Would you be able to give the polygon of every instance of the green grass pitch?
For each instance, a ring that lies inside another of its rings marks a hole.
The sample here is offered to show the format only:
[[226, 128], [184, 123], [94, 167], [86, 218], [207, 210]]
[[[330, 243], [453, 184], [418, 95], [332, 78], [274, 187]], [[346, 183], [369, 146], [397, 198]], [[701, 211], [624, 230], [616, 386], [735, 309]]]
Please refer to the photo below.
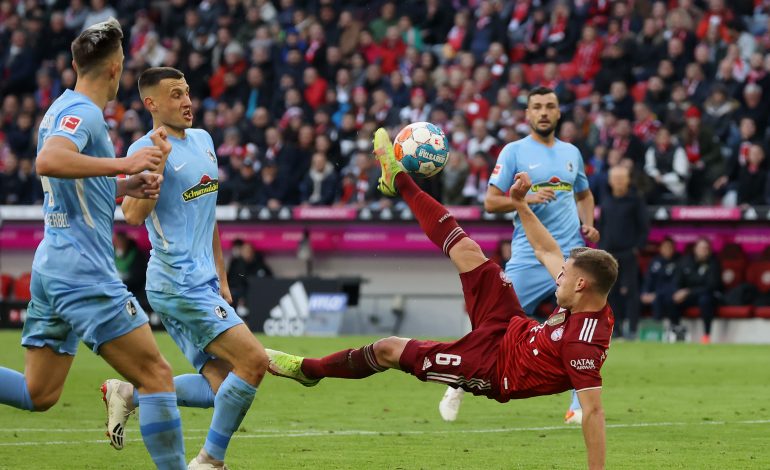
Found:
[[[580, 428], [561, 424], [568, 401], [568, 394], [516, 401], [504, 405], [479, 397], [466, 396], [459, 418], [455, 423], [443, 423], [436, 408], [444, 386], [421, 383], [404, 373], [390, 371], [362, 381], [325, 380], [314, 388], [305, 388], [292, 381], [268, 376], [260, 387], [255, 403], [231, 444], [227, 457], [231, 469], [562, 469], [585, 468], [585, 453]], [[609, 469], [770, 469], [770, 347], [763, 346], [615, 343], [603, 371]], [[141, 441], [135, 416], [129, 421], [126, 449], [114, 452], [103, 436], [104, 409], [98, 388], [103, 379], [115, 375], [102, 361], [85, 349], [80, 350], [59, 403], [47, 413], [37, 415], [0, 406], [0, 469], [138, 469], [153, 468]], [[267, 346], [304, 355], [320, 355], [347, 347], [359, 347], [375, 338], [261, 338]], [[205, 438], [212, 410], [182, 409], [188, 459], [195, 455]], [[23, 368], [23, 350], [19, 345], [20, 331], [0, 332], [0, 365], [19, 369]], [[160, 347], [178, 374], [192, 371], [167, 335], [158, 335]]]

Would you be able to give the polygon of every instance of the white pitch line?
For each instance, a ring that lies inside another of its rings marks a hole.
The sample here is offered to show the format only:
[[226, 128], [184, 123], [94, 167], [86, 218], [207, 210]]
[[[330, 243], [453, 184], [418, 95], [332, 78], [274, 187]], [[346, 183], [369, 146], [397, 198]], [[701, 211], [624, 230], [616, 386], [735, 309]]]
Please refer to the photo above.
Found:
[[[431, 431], [376, 431], [354, 430], [266, 430], [253, 434], [237, 433], [233, 434], [233, 439], [256, 439], [346, 436], [388, 436], [411, 435], [433, 435], [522, 432], [568, 430], [578, 430], [580, 427], [564, 425], [562, 426], [526, 427], [504, 428], [476, 429], [439, 430]], [[614, 429], [656, 427], [695, 426], [761, 424], [770, 424], [770, 420], [747, 420], [730, 422], [722, 421], [707, 421], [694, 423], [676, 422], [609, 424], [605, 427]], [[98, 444], [107, 444], [107, 439], [97, 440], [63, 441], [1, 442], [0, 447], [34, 446], [47, 445]], [[187, 436], [184, 440], [200, 440], [199, 436]], [[142, 439], [126, 439], [125, 442], [140, 442]], [[195, 429], [186, 432], [208, 431]], [[88, 428], [88, 432], [94, 431]]]

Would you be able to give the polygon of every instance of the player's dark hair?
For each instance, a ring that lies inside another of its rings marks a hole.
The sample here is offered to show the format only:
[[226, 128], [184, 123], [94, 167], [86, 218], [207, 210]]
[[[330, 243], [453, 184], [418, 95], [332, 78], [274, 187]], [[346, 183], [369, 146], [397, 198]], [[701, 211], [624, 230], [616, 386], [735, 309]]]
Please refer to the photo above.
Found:
[[554, 90], [550, 88], [542, 86], [538, 86], [529, 91], [527, 98], [527, 104], [529, 105], [530, 100], [532, 96], [542, 95], [555, 94]]
[[573, 266], [589, 275], [593, 281], [593, 290], [597, 293], [603, 295], [607, 295], [616, 281], [618, 274], [618, 262], [612, 255], [603, 250], [584, 247], [580, 247], [570, 250], [570, 258], [574, 260]]
[[184, 74], [180, 71], [171, 67], [153, 67], [145, 70], [140, 76], [138, 82], [138, 87], [141, 97], [144, 98], [144, 90], [157, 85], [164, 79], [180, 79], [184, 78]]
[[111, 18], [103, 22], [98, 23], [86, 29], [72, 42], [71, 49], [73, 59], [80, 75], [86, 75], [102, 65], [105, 59], [121, 48], [121, 42], [123, 38], [123, 33], [119, 23], [115, 18]]

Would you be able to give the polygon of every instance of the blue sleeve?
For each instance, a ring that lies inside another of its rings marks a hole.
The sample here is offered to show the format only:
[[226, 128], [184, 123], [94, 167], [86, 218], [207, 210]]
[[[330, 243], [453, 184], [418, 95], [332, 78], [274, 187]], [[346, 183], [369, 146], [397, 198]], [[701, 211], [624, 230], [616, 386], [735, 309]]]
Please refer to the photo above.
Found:
[[126, 156], [130, 155], [142, 148], [152, 146], [153, 144], [151, 140], [146, 136], [144, 136], [137, 140], [128, 147], [127, 151]]
[[515, 146], [509, 143], [503, 148], [498, 157], [498, 159], [489, 181], [489, 185], [493, 185], [502, 191], [507, 192], [512, 185], [517, 171]]
[[64, 137], [72, 141], [77, 146], [78, 150], [81, 154], [88, 143], [99, 131], [104, 132], [104, 125], [105, 123], [103, 115], [95, 109], [92, 105], [84, 103], [75, 103], [65, 108], [57, 115], [54, 128], [48, 137], [55, 136]]
[[580, 193], [589, 190], [589, 183], [585, 171], [584, 164], [582, 156], [578, 150], [576, 149], [577, 158], [578, 162], [578, 171], [574, 186], [574, 193]]

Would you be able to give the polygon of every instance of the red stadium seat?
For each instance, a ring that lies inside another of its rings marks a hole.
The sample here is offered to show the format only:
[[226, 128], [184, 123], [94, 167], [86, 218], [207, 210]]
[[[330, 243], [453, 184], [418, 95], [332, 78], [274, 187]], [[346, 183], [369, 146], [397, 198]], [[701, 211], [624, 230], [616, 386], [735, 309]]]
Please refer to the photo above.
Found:
[[562, 80], [569, 81], [573, 79], [577, 74], [577, 70], [575, 66], [572, 62], [566, 62], [568, 63], [563, 63], [558, 66], [559, 75]]
[[13, 287], [13, 277], [8, 274], [2, 273], [4, 274], [0, 274], [0, 299], [4, 299], [10, 297]]
[[13, 291], [15, 300], [22, 301], [27, 301], [31, 300], [30, 286], [31, 278], [31, 273], [24, 273], [18, 277], [14, 283], [14, 287]]
[[647, 87], [648, 86], [646, 81], [642, 82], [639, 82], [634, 85], [631, 90], [631, 95], [635, 102], [640, 102], [644, 101], [646, 95]]
[[578, 100], [584, 99], [589, 97], [593, 91], [593, 84], [589, 83], [584, 83], [586, 84], [581, 84], [577, 85], [574, 89], [575, 97]]
[[721, 262], [722, 268], [721, 278], [725, 291], [733, 288], [744, 282], [744, 275], [746, 267], [746, 262], [741, 259], [733, 259], [731, 260], [725, 260]]
[[721, 262], [738, 259], [742, 260], [746, 260], [746, 256], [745, 252], [740, 244], [734, 243], [726, 243], [719, 252], [718, 256]]
[[758, 307], [754, 307], [754, 313], [755, 317], [759, 318], [770, 319], [770, 306], [756, 306]]
[[698, 307], [688, 307], [684, 312], [683, 316], [686, 318], [700, 318], [700, 311]]
[[524, 64], [523, 68], [525, 79], [528, 84], [535, 84], [541, 81], [545, 64], [532, 64], [528, 65]]
[[720, 306], [717, 311], [717, 317], [721, 318], [734, 319], [739, 319], [750, 318], [752, 313], [752, 306]]
[[762, 260], [750, 263], [747, 269], [746, 276], [747, 281], [757, 287], [758, 291], [763, 294], [770, 292], [770, 261], [760, 261]]

